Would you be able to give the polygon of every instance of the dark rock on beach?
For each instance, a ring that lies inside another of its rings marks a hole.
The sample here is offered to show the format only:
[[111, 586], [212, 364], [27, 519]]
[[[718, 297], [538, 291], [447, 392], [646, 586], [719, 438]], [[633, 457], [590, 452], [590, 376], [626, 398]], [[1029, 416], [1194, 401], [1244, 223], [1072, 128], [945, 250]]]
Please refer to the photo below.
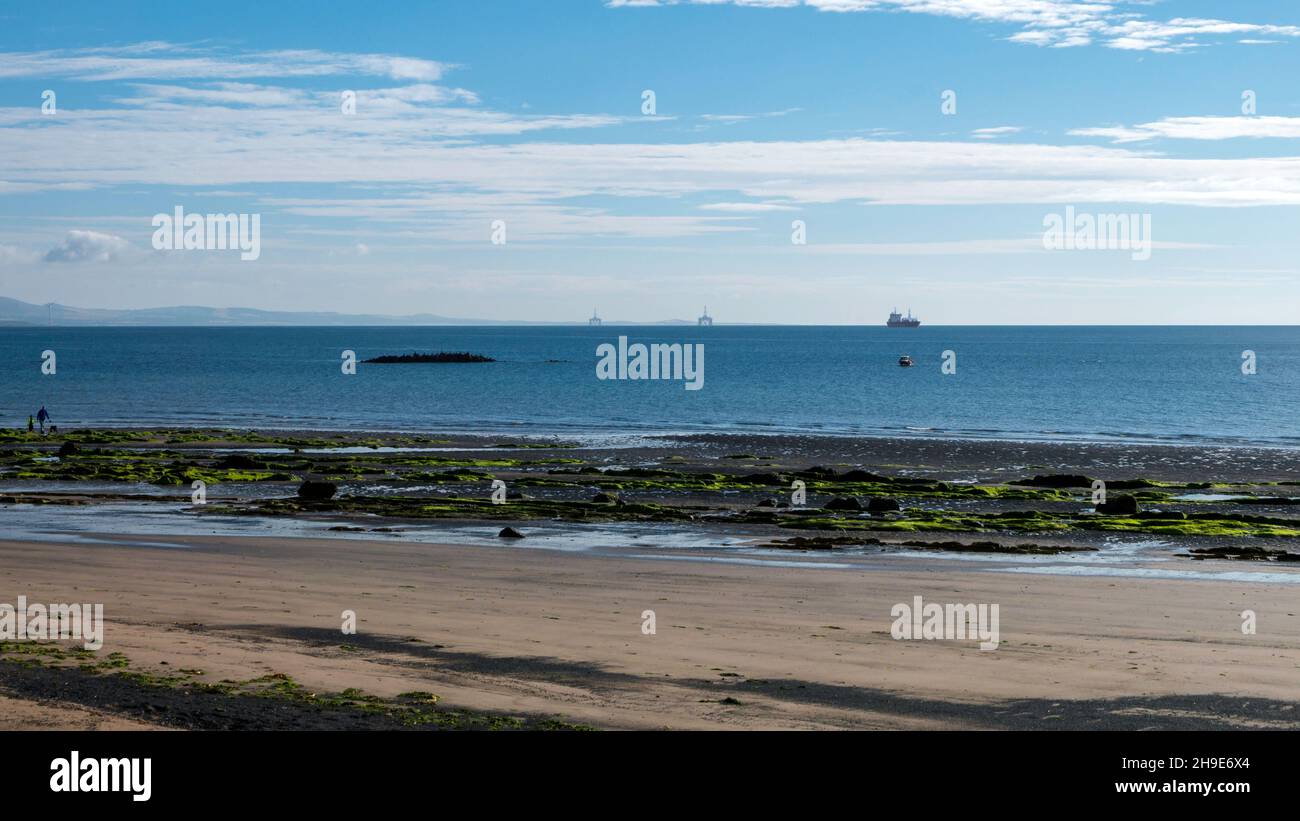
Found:
[[319, 501], [330, 500], [337, 492], [337, 485], [333, 482], [306, 480], [298, 487], [298, 497], [305, 500]]
[[1132, 479], [1130, 480], [1107, 480], [1106, 483], [1107, 488], [1113, 490], [1126, 490], [1159, 487], [1159, 483], [1144, 479]]
[[1096, 551], [1097, 548], [1088, 546], [1041, 545], [1034, 543], [1014, 543], [1006, 544], [990, 541], [976, 541], [965, 543], [952, 540], [942, 541], [909, 540], [900, 543], [905, 546], [940, 551], [967, 553], [984, 553], [1026, 555], [1054, 555], [1063, 553]]
[[507, 526], [498, 533], [498, 537], [503, 538], [524, 538], [524, 535], [512, 527]]
[[592, 497], [591, 501], [594, 503], [608, 504], [617, 502], [617, 498], [609, 494], [603, 492], [599, 492]]
[[829, 501], [823, 506], [825, 510], [833, 510], [857, 512], [862, 512], [864, 508], [860, 501], [856, 498], [852, 497], [836, 497]]
[[61, 458], [77, 454], [81, 450], [74, 442], [67, 441], [62, 444], [57, 451], [57, 455]]
[[1179, 555], [1196, 559], [1228, 559], [1252, 561], [1300, 562], [1300, 553], [1291, 553], [1285, 550], [1276, 550], [1255, 546], [1227, 546], [1220, 547], [1193, 549], [1187, 554]]
[[901, 507], [899, 503], [896, 499], [884, 497], [874, 497], [868, 500], [867, 511], [874, 514], [878, 513], [897, 512], [901, 511]]
[[814, 466], [806, 469], [794, 472], [794, 475], [801, 478], [820, 479], [836, 479], [837, 473], [834, 468], [822, 466]]
[[872, 473], [868, 471], [857, 469], [847, 471], [835, 477], [837, 481], [848, 482], [882, 482], [889, 481], [887, 477]]
[[1013, 485], [1058, 488], [1091, 487], [1094, 481], [1091, 477], [1079, 475], [1049, 474], [1047, 475], [1036, 475], [1030, 479], [1015, 480], [1007, 483]]
[[839, 535], [831, 536], [797, 537], [775, 540], [762, 545], [766, 548], [800, 550], [832, 550], [840, 548], [867, 547], [874, 546], [888, 549], [907, 548], [941, 552], [1034, 555], [1050, 555], [1075, 552], [1091, 552], [1097, 549], [1089, 546], [1043, 545], [1032, 543], [1012, 543], [1006, 544], [989, 541], [976, 541], [965, 543], [954, 540], [937, 541], [919, 540], [910, 540], [899, 542], [886, 542], [874, 537]]
[[1130, 495], [1119, 495], [1106, 502], [1097, 504], [1096, 509], [1098, 513], [1109, 515], [1136, 515], [1141, 511], [1137, 499]]
[[643, 468], [634, 467], [630, 468], [612, 468], [595, 471], [607, 475], [647, 478], [674, 478], [682, 476], [681, 471], [657, 468]]
[[777, 485], [784, 484], [784, 480], [781, 475], [774, 473], [753, 473], [734, 477], [734, 481], [738, 483], [765, 485]]

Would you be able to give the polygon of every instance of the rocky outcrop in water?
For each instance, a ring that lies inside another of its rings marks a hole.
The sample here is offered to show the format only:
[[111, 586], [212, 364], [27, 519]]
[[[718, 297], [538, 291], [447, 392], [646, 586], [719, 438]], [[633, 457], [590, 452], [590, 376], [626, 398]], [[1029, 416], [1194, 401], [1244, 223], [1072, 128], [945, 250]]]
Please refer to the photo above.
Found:
[[307, 480], [300, 485], [297, 492], [299, 498], [312, 501], [322, 501], [332, 499], [337, 492], [337, 485], [332, 482], [312, 480]]
[[860, 501], [856, 498], [852, 497], [836, 497], [827, 502], [823, 507], [826, 510], [831, 510], [857, 512], [862, 512], [864, 508]]
[[433, 363], [437, 364], [454, 363], [485, 363], [496, 362], [494, 358], [467, 352], [442, 352], [425, 354], [413, 352], [405, 355], [384, 355], [364, 360], [363, 363], [378, 364], [422, 364]]
[[1047, 475], [1036, 475], [1029, 479], [1015, 480], [1007, 483], [1012, 485], [1059, 488], [1091, 487], [1095, 480], [1089, 477], [1080, 475], [1049, 474]]
[[1107, 515], [1134, 515], [1139, 513], [1140, 509], [1137, 499], [1130, 495], [1118, 495], [1107, 501], [1096, 505], [1096, 512]]

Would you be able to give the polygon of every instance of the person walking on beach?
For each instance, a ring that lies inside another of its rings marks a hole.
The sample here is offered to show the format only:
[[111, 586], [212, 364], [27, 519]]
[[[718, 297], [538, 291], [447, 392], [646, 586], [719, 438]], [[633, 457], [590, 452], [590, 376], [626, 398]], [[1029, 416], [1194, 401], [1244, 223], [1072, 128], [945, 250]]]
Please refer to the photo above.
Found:
[[41, 433], [44, 434], [46, 429], [46, 423], [51, 418], [49, 414], [43, 405], [42, 405], [37, 414], [37, 421], [39, 422]]

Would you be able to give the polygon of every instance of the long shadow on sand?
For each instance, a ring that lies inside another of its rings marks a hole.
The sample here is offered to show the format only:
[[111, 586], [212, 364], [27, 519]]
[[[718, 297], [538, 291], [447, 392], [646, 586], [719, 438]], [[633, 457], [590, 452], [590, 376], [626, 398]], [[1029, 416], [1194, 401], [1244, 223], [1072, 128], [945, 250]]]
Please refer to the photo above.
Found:
[[[1293, 702], [1215, 694], [1140, 696], [1105, 699], [1030, 699], [969, 703], [934, 700], [883, 690], [792, 679], [758, 679], [664, 678], [609, 670], [600, 664], [541, 656], [497, 656], [455, 649], [392, 636], [346, 635], [348, 645], [388, 657], [369, 659], [378, 663], [472, 675], [499, 676], [575, 687], [614, 700], [622, 690], [665, 684], [702, 690], [719, 698], [748, 695], [888, 717], [921, 719], [960, 729], [1047, 730], [1133, 730], [1300, 729], [1300, 710]], [[335, 629], [254, 625], [222, 627], [220, 633], [283, 639], [321, 648], [339, 648], [341, 635]], [[865, 714], [863, 724], [880, 724]]]

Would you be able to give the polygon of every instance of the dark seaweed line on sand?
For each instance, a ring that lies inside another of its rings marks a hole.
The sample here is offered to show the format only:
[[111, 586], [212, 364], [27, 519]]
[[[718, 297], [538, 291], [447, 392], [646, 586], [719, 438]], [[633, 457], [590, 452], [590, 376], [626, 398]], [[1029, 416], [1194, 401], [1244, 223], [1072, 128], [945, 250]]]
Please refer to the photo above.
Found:
[[0, 660], [0, 693], [23, 699], [70, 703], [145, 722], [186, 730], [313, 730], [586, 729], [542, 719], [517, 721], [492, 714], [456, 710], [447, 716], [455, 722], [412, 724], [393, 714], [308, 703], [286, 699], [223, 692], [219, 690], [152, 684], [128, 676], [100, 674], [67, 667], [53, 667]]

